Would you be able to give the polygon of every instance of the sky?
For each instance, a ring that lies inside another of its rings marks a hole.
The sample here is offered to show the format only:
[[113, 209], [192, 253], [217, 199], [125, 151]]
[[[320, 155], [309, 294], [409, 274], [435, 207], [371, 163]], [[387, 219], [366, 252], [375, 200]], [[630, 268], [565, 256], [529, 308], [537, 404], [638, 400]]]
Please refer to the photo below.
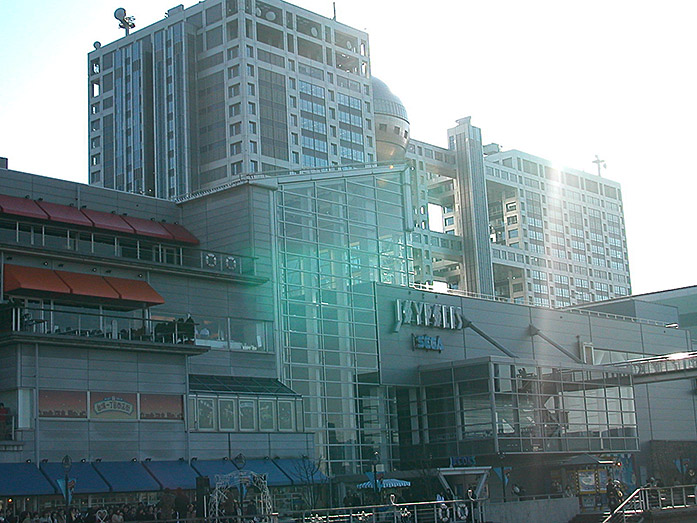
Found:
[[[370, 33], [372, 73], [387, 83], [407, 108], [413, 138], [446, 147], [446, 131], [460, 117], [471, 116], [473, 124], [481, 128], [484, 143], [497, 142], [505, 149], [519, 149], [565, 166], [596, 173], [595, 154], [608, 163], [602, 175], [622, 184], [631, 274], [634, 294], [697, 284], [693, 275], [697, 244], [687, 240], [686, 226], [694, 222], [693, 213], [697, 198], [697, 161], [688, 160], [697, 143], [697, 68], [695, 64], [697, 3], [688, 0], [660, 2], [613, 0], [563, 1], [519, 0], [336, 0], [337, 20]], [[136, 30], [158, 21], [177, 0], [102, 0], [24, 1], [0, 0], [0, 156], [8, 157], [10, 169], [87, 183], [87, 55], [96, 40], [106, 44], [124, 35], [112, 13], [119, 6], [135, 17]], [[296, 0], [296, 4], [331, 18], [332, 0]]]

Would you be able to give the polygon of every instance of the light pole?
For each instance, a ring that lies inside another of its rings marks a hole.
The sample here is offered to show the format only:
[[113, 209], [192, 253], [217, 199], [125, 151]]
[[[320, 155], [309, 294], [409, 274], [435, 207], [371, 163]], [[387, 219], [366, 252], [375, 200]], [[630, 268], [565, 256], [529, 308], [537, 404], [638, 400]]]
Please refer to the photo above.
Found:
[[64, 490], [66, 521], [69, 515], [69, 474], [72, 467], [72, 460], [70, 456], [66, 454], [62, 460], [62, 464], [64, 471]]
[[244, 494], [242, 481], [243, 479], [242, 474], [242, 470], [246, 463], [246, 459], [244, 455], [240, 452], [233, 460], [233, 464], [239, 469], [239, 481], [238, 485], [239, 495], [239, 501], [240, 515], [243, 515], [243, 506]]
[[378, 451], [374, 451], [372, 462], [373, 479], [374, 497], [377, 505], [379, 499], [379, 495], [377, 479], [377, 465], [380, 460], [380, 455]]
[[498, 451], [498, 457], [500, 462], [501, 478], [502, 490], [503, 502], [506, 502], [506, 478], [504, 465], [504, 460], [506, 456], [503, 451]]

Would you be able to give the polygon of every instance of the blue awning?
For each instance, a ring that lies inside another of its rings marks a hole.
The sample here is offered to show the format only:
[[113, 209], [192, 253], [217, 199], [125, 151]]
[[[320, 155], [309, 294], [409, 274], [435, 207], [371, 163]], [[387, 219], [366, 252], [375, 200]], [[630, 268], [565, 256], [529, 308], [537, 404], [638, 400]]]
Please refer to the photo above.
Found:
[[209, 476], [212, 487], [215, 483], [215, 475], [225, 475], [239, 470], [228, 460], [195, 460], [191, 462], [191, 467], [202, 476]]
[[[105, 493], [109, 492], [109, 487], [99, 475], [90, 463], [74, 462], [70, 470], [69, 475], [69, 479], [75, 479], [75, 483], [74, 494]], [[41, 463], [40, 467], [44, 474], [50, 481], [55, 489], [60, 492], [60, 488], [55, 481], [58, 479], [63, 479], [65, 475], [63, 467], [61, 463]]]
[[178, 488], [187, 489], [196, 489], [196, 479], [198, 475], [186, 461], [181, 460], [179, 461], [157, 461], [143, 462], [143, 464], [162, 486], [164, 488], [174, 489]]
[[162, 487], [139, 462], [129, 461], [131, 462], [95, 462], [94, 467], [106, 481], [110, 486], [112, 492], [136, 492], [159, 491]]
[[34, 464], [26, 463], [0, 463], [0, 496], [44, 495], [53, 495], [57, 493], [50, 483]]
[[292, 481], [294, 485], [309, 485], [313, 484], [324, 483], [328, 481], [327, 476], [320, 471], [317, 462], [306, 458], [299, 459], [275, 459], [274, 462]]
[[270, 459], [251, 459], [246, 461], [245, 467], [241, 470], [247, 470], [259, 474], [266, 475], [266, 479], [268, 487], [281, 486], [289, 486], [293, 484], [293, 482], [289, 476]]

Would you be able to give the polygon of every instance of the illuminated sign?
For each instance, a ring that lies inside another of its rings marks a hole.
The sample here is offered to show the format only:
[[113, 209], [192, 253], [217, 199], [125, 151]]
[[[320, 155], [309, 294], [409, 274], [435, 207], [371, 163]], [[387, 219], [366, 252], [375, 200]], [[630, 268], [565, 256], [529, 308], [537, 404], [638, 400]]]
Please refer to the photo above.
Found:
[[435, 337], [426, 335], [412, 335], [413, 343], [413, 349], [415, 349], [441, 352], [443, 349], [443, 344], [441, 338], [438, 336]]
[[462, 330], [465, 326], [465, 321], [462, 312], [461, 307], [458, 307], [407, 300], [395, 300], [395, 319], [394, 332], [398, 332], [403, 324], [407, 324], [451, 330]]

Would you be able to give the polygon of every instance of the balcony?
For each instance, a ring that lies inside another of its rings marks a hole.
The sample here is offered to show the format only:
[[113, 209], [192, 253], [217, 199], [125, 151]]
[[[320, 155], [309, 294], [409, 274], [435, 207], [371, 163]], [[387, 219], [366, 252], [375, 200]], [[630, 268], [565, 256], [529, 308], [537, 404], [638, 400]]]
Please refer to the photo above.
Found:
[[265, 282], [266, 278], [256, 276], [255, 258], [246, 256], [203, 249], [197, 247], [177, 245], [101, 232], [84, 231], [55, 225], [20, 221], [14, 219], [0, 218], [0, 246], [15, 247], [17, 251], [37, 250], [48, 251], [58, 255], [63, 254], [69, 259], [75, 256], [104, 259], [111, 263], [155, 266], [167, 270], [199, 271], [213, 275], [227, 276], [242, 283], [257, 284]]
[[161, 347], [161, 351], [196, 354], [212, 350], [238, 350], [258, 352], [272, 352], [271, 322], [208, 316], [196, 318], [190, 316], [183, 318], [171, 313], [149, 310], [123, 311], [108, 311], [104, 309], [55, 304], [51, 307], [36, 305], [30, 301], [16, 300], [0, 305], [0, 336], [28, 336], [56, 343], [85, 344], [112, 347], [116, 345], [142, 347], [144, 343], [170, 346], [169, 349]]

